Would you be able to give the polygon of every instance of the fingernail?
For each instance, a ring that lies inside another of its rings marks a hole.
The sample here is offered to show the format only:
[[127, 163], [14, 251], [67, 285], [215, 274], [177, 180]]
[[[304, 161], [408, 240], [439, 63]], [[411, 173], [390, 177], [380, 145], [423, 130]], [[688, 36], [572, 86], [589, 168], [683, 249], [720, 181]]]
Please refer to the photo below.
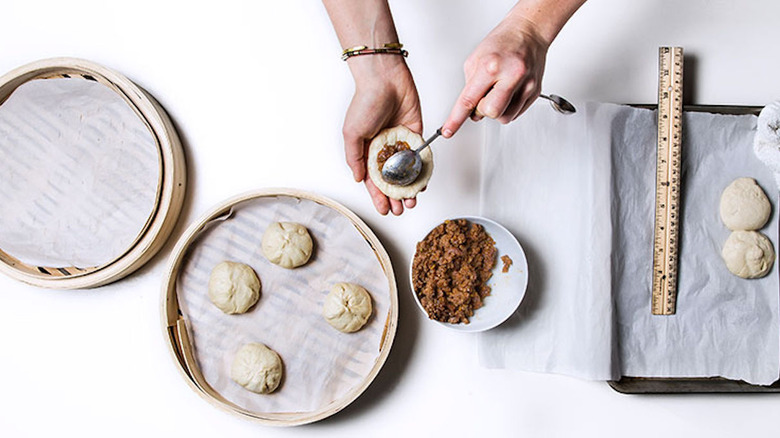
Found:
[[453, 133], [451, 129], [444, 129], [442, 132], [442, 133], [445, 138], [449, 138], [450, 137], [454, 134]]

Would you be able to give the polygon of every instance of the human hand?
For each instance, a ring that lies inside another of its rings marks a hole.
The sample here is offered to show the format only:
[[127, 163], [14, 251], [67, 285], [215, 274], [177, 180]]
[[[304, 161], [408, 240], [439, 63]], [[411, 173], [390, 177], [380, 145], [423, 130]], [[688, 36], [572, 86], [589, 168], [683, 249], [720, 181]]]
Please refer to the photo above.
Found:
[[494, 119], [504, 124], [511, 122], [526, 110], [540, 94], [546, 56], [550, 42], [544, 39], [531, 21], [517, 16], [506, 18], [483, 40], [465, 62], [464, 67], [466, 83], [443, 127], [443, 137], [450, 137], [460, 128], [468, 117], [477, 122], [485, 116]]
[[417, 133], [422, 133], [422, 121], [419, 97], [411, 73], [402, 57], [391, 55], [368, 55], [355, 57], [348, 60], [355, 79], [355, 93], [346, 114], [343, 127], [346, 161], [352, 171], [354, 179], [359, 182], [363, 181], [377, 211], [384, 216], [390, 211], [395, 215], [400, 215], [407, 208], [413, 208], [416, 204], [416, 199], [406, 199], [402, 201], [391, 199], [382, 193], [371, 180], [367, 172], [368, 144], [382, 129], [402, 125]]

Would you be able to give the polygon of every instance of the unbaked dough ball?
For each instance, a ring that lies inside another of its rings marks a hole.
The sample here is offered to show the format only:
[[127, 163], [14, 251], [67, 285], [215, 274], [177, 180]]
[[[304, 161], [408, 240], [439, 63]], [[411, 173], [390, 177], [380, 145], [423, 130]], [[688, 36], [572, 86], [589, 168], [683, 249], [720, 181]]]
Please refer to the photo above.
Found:
[[244, 313], [258, 301], [260, 295], [261, 285], [260, 281], [252, 268], [246, 264], [227, 261], [223, 261], [214, 267], [209, 280], [208, 291], [209, 298], [219, 309], [228, 314]]
[[420, 174], [414, 182], [406, 186], [401, 186], [388, 183], [382, 178], [378, 160], [379, 154], [386, 145], [394, 145], [400, 141], [407, 143], [411, 149], [417, 149], [424, 141], [420, 135], [413, 132], [404, 126], [398, 126], [381, 131], [370, 143], [368, 154], [368, 170], [371, 179], [378, 189], [390, 198], [399, 200], [414, 197], [427, 186], [433, 172], [433, 159], [430, 146], [420, 152], [422, 167]]
[[293, 269], [306, 263], [312, 254], [313, 242], [306, 227], [298, 223], [284, 222], [274, 222], [268, 226], [262, 237], [262, 250], [266, 258], [273, 263], [288, 269]]
[[330, 293], [326, 296], [322, 312], [322, 315], [331, 326], [342, 332], [351, 333], [356, 331], [363, 327], [368, 320], [372, 312], [372, 301], [369, 293], [362, 287], [358, 285], [350, 283], [338, 283], [331, 287]]
[[753, 231], [733, 231], [725, 243], [722, 250], [722, 256], [730, 272], [742, 278], [757, 278], [765, 276], [771, 269], [773, 264], [775, 255], [771, 241], [764, 235], [759, 232]]
[[273, 392], [279, 385], [281, 381], [283, 373], [283, 367], [281, 359], [277, 353], [261, 343], [250, 343], [243, 346], [236, 354], [233, 360], [231, 371], [231, 379], [250, 391], [262, 394], [267, 394]]
[[720, 202], [720, 216], [725, 225], [732, 230], [758, 230], [766, 224], [771, 212], [771, 205], [765, 193], [753, 178], [742, 177], [735, 180], [723, 191]]

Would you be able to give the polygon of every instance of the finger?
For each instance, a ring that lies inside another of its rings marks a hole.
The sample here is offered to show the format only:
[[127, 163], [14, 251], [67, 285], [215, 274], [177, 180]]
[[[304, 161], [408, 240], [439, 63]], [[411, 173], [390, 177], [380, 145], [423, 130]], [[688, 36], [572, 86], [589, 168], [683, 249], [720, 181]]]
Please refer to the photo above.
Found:
[[355, 135], [345, 129], [343, 134], [345, 146], [345, 155], [346, 161], [353, 174], [353, 177], [356, 182], [364, 181], [366, 174], [365, 141], [361, 136]]
[[403, 202], [402, 201], [390, 198], [389, 200], [390, 204], [390, 209], [393, 214], [393, 215], [398, 216], [402, 214], [404, 210]]
[[476, 109], [479, 102], [493, 85], [494, 81], [491, 76], [484, 74], [479, 74], [469, 80], [456, 101], [447, 120], [443, 125], [442, 133], [445, 138], [451, 137], [472, 114], [472, 112]]
[[518, 113], [514, 117], [515, 119], [521, 115], [535, 102], [538, 97], [540, 93], [541, 89], [533, 84], [527, 86], [528, 90], [524, 94], [527, 98], [523, 103]]
[[470, 118], [472, 121], [477, 122], [478, 122], [484, 118], [484, 116], [476, 107], [472, 113], [471, 112]]
[[404, 200], [404, 204], [405, 208], [410, 209], [414, 208], [415, 207], [417, 202], [416, 199], [417, 198], [408, 198]]
[[526, 84], [523, 86], [526, 91], [516, 93], [503, 115], [497, 120], [504, 124], [511, 122], [517, 118], [534, 102], [540, 91], [538, 87], [534, 87], [533, 84]]
[[476, 111], [492, 119], [497, 119], [504, 114], [512, 99], [515, 94], [517, 84], [504, 82], [500, 81], [481, 99], [477, 106]]
[[518, 117], [521, 110], [525, 102], [522, 98], [522, 95], [518, 94], [512, 98], [510, 103], [503, 114], [498, 118], [496, 120], [503, 124], [506, 124], [514, 120]]
[[374, 205], [376, 210], [382, 215], [386, 215], [389, 211], [390, 207], [389, 198], [385, 195], [378, 189], [370, 178], [365, 178], [365, 185]]

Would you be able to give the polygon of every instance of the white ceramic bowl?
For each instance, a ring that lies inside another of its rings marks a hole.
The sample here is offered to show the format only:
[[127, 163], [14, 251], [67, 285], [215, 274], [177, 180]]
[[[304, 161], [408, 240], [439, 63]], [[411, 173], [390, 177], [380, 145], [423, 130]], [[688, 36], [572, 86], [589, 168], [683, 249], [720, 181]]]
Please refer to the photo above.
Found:
[[[491, 287], [491, 293], [484, 299], [483, 306], [475, 311], [468, 324], [461, 323], [457, 324], [447, 323], [430, 320], [449, 329], [466, 332], [478, 332], [488, 330], [497, 326], [502, 323], [514, 313], [525, 295], [528, 281], [528, 268], [526, 256], [521, 246], [515, 237], [505, 228], [496, 222], [486, 218], [471, 216], [463, 216], [450, 220], [465, 219], [483, 226], [488, 234], [494, 239], [498, 251], [496, 265], [493, 270], [493, 274], [487, 284]], [[427, 319], [428, 315], [422, 306], [413, 286], [412, 274], [414, 258], [409, 266], [409, 279], [416, 303]], [[507, 273], [502, 273], [503, 263], [499, 258], [504, 255], [508, 255], [513, 262]], [[417, 241], [422, 241], [432, 229]]]

